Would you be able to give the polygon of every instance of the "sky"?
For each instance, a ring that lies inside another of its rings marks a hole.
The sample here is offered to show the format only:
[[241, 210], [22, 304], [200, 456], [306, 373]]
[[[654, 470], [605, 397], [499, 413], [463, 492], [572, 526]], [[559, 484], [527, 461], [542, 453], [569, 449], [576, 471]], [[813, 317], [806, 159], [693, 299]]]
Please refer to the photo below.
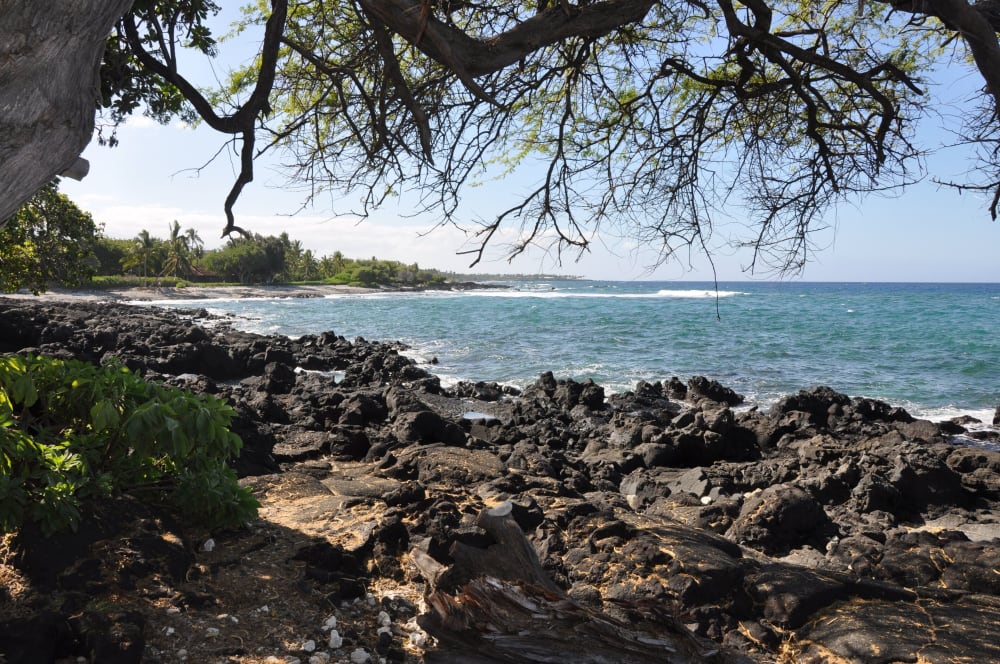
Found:
[[[338, 251], [351, 258], [378, 257], [463, 273], [559, 274], [611, 280], [713, 280], [713, 272], [707, 260], [697, 257], [656, 267], [657, 253], [625, 239], [604, 235], [595, 238], [590, 250], [581, 255], [566, 252], [560, 259], [549, 251], [533, 250], [508, 263], [504, 237], [500, 237], [477, 267], [469, 269], [470, 258], [457, 253], [471, 247], [469, 239], [454, 227], [434, 228], [433, 219], [413, 220], [405, 202], [392, 201], [365, 220], [336, 216], [325, 198], [320, 206], [302, 209], [302, 193], [290, 190], [285, 176], [270, 163], [257, 163], [254, 181], [246, 186], [235, 208], [238, 225], [265, 236], [286, 232], [320, 257]], [[832, 210], [825, 222], [830, 227], [813, 238], [817, 246], [804, 270], [793, 278], [806, 281], [919, 282], [1000, 282], [1000, 222], [990, 221], [985, 195], [943, 188], [926, 179], [892, 196], [873, 196]], [[213, 160], [228, 138], [203, 125], [194, 128], [175, 123], [164, 126], [139, 115], [119, 129], [119, 147], [107, 148], [92, 141], [82, 156], [90, 161], [90, 174], [80, 182], [64, 179], [60, 190], [95, 218], [108, 237], [132, 238], [145, 228], [156, 237], [167, 237], [169, 225], [176, 219], [183, 229], [195, 228], [209, 249], [225, 244], [220, 234], [225, 222], [222, 205], [233, 183], [237, 161], [230, 148]], [[718, 245], [712, 256], [719, 281], [779, 278], [770, 272], [746, 273], [749, 254]], [[493, 209], [509, 195], [503, 183], [496, 182], [469, 191], [462, 201], [478, 213]], [[931, 161], [932, 173], [944, 179], [961, 174], [965, 167], [959, 158], [946, 155]], [[979, 83], [965, 71], [939, 71], [943, 88], [968, 88]], [[930, 126], [925, 133], [931, 146], [945, 138]], [[226, 54], [249, 48], [228, 42], [221, 51]], [[335, 207], [339, 210], [350, 209], [350, 197]], [[203, 64], [195, 63], [205, 77], [212, 74]]]

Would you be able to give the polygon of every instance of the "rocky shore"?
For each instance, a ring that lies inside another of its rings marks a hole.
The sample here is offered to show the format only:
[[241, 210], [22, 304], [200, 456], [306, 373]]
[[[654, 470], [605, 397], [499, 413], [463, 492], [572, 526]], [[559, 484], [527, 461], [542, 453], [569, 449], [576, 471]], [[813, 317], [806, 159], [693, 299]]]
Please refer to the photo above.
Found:
[[152, 379], [225, 398], [237, 412], [233, 427], [245, 444], [235, 468], [262, 503], [259, 520], [238, 531], [209, 533], [192, 529], [125, 496], [98, 507], [76, 534], [46, 539], [27, 528], [5, 541], [0, 577], [0, 662], [428, 662], [643, 662], [1000, 662], [1000, 455], [996, 433], [965, 428], [971, 423], [918, 421], [898, 407], [816, 386], [784, 399], [766, 412], [739, 408], [741, 396], [704, 377], [640, 384], [628, 393], [607, 395], [600, 385], [544, 375], [522, 392], [492, 383], [461, 384], [446, 390], [430, 372], [400, 354], [400, 345], [339, 337], [333, 331], [294, 340], [239, 332], [203, 310], [172, 311], [95, 301], [58, 302], [0, 298], [0, 353], [42, 353], [99, 362], [115, 357]]
[[403, 286], [367, 287], [336, 284], [262, 285], [237, 286], [233, 285], [196, 284], [180, 287], [163, 285], [96, 289], [77, 289], [55, 288], [37, 295], [25, 290], [18, 293], [2, 295], [7, 298], [41, 302], [87, 301], [92, 302], [153, 302], [163, 300], [196, 300], [262, 298], [313, 298], [349, 294], [369, 294], [377, 292], [417, 292], [431, 290], [460, 291], [510, 288], [504, 285], [464, 281], [453, 281], [431, 286], [407, 287]]

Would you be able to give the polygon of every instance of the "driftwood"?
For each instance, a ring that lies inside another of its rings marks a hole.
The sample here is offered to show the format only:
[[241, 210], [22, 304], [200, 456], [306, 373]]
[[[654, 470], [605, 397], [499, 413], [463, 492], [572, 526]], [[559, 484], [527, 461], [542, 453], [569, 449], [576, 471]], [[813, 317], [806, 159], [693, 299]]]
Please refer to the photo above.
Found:
[[[461, 662], [469, 664], [532, 663], [616, 664], [686, 663], [740, 661], [726, 656], [715, 644], [701, 641], [681, 625], [660, 615], [656, 626], [634, 625], [586, 606], [569, 597], [545, 573], [534, 550], [512, 516], [510, 502], [480, 513], [476, 523], [496, 541], [484, 550], [458, 543], [451, 547], [454, 564], [448, 568], [420, 549], [411, 550], [411, 559], [431, 587], [426, 599], [431, 611], [420, 618], [420, 626], [438, 641], [438, 647], [425, 654], [425, 662]], [[450, 588], [461, 579], [461, 588]]]

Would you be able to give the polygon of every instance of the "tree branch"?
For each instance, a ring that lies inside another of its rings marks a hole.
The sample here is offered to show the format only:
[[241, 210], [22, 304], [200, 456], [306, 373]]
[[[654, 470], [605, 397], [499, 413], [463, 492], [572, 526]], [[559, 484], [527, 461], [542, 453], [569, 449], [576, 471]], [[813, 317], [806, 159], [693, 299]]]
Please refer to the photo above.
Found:
[[556, 6], [521, 22], [511, 29], [495, 36], [478, 39], [467, 34], [462, 30], [431, 16], [421, 16], [422, 0], [360, 0], [361, 6], [428, 56], [448, 67], [466, 82], [462, 76], [476, 77], [496, 72], [543, 48], [576, 36], [597, 37], [619, 29], [624, 25], [640, 22], [655, 4], [656, 0], [610, 0], [579, 6], [569, 13]]
[[157, 36], [166, 62], [161, 62], [145, 49], [133, 14], [126, 15], [123, 20], [124, 30], [136, 58], [151, 71], [176, 87], [192, 105], [200, 117], [210, 126], [221, 133], [236, 134], [241, 136], [243, 143], [241, 150], [241, 168], [236, 180], [225, 201], [224, 210], [227, 220], [221, 236], [226, 236], [233, 232], [246, 233], [235, 224], [233, 208], [245, 185], [253, 180], [253, 154], [257, 118], [271, 114], [271, 108], [268, 101], [275, 78], [278, 57], [287, 15], [288, 0], [271, 0], [272, 11], [266, 23], [261, 55], [261, 64], [255, 86], [248, 99], [231, 115], [219, 115], [198, 89], [176, 70], [176, 62], [166, 54], [174, 46], [172, 33], [170, 44], [165, 44], [162, 28], [156, 22]]
[[883, 0], [895, 10], [936, 17], [942, 21], [949, 29], [957, 31], [966, 43], [993, 99], [998, 115], [1000, 115], [1000, 44], [996, 35], [1000, 30], [1000, 0], [981, 0], [972, 5], [964, 0]]

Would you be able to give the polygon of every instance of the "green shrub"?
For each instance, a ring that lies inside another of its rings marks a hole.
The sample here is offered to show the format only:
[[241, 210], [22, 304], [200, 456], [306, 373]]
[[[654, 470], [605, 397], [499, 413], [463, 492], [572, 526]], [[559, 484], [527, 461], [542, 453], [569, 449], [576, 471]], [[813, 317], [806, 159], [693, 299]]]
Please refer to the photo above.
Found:
[[92, 278], [88, 286], [89, 288], [100, 289], [129, 288], [138, 288], [148, 283], [148, 280], [138, 276], [128, 275], [100, 275]]
[[26, 521], [37, 522], [46, 534], [77, 527], [85, 500], [125, 493], [174, 508], [184, 517], [207, 527], [235, 526], [255, 517], [258, 504], [247, 489], [241, 488], [227, 461], [238, 454], [243, 442], [228, 428], [234, 412], [225, 402], [209, 395], [198, 395], [148, 382], [121, 365], [95, 366], [84, 362], [12, 355], [0, 357], [0, 532], [14, 531]]

